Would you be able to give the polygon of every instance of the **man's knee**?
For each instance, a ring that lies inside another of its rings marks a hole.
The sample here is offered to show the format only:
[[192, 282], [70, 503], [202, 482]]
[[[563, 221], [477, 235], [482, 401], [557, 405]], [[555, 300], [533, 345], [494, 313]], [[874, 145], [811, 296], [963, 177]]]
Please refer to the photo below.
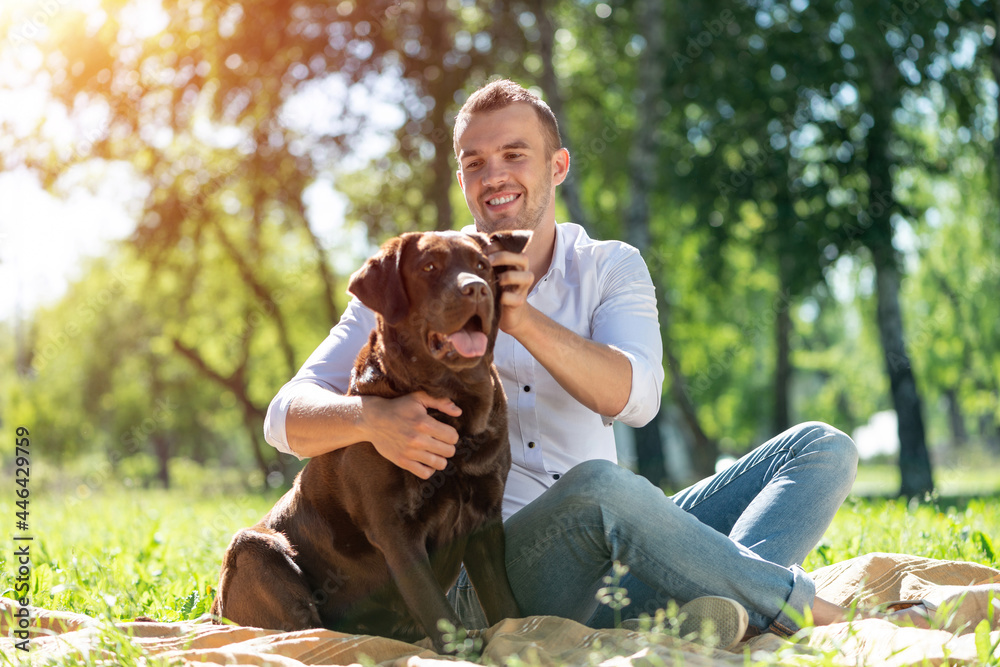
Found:
[[814, 421], [800, 425], [804, 436], [809, 439], [805, 447], [814, 451], [822, 451], [832, 458], [834, 466], [839, 470], [850, 471], [852, 478], [856, 471], [859, 458], [857, 446], [847, 434], [823, 422]]
[[558, 483], [562, 504], [584, 514], [591, 511], [603, 516], [610, 510], [614, 515], [633, 510], [637, 502], [644, 502], [652, 493], [661, 497], [664, 493], [643, 477], [611, 461], [598, 459], [583, 462], [575, 466], [562, 476]]
[[635, 474], [612, 461], [601, 459], [592, 459], [578, 464], [565, 473], [559, 481], [562, 486], [571, 486], [580, 493], [586, 495], [595, 494], [617, 488], [634, 481]]

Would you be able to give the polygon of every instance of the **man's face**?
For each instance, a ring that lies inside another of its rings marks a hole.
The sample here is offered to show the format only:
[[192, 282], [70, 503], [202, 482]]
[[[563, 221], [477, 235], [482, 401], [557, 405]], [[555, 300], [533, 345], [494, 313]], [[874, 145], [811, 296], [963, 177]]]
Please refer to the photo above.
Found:
[[525, 103], [516, 103], [495, 111], [473, 115], [458, 137], [459, 163], [458, 178], [478, 230], [485, 233], [506, 230], [534, 230], [548, 221], [554, 222], [554, 170], [559, 173], [556, 162], [560, 155], [547, 156], [545, 139], [539, 119], [531, 106]]

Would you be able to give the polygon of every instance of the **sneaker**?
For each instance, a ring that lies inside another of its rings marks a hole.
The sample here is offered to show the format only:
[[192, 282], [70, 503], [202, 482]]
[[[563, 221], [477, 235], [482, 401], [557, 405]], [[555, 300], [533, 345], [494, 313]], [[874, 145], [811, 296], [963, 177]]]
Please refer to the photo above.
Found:
[[688, 639], [710, 647], [728, 651], [735, 647], [743, 638], [748, 628], [748, 614], [744, 607], [736, 601], [729, 598], [714, 596], [703, 596], [692, 600], [680, 607], [678, 615], [682, 618], [678, 633], [682, 639]]

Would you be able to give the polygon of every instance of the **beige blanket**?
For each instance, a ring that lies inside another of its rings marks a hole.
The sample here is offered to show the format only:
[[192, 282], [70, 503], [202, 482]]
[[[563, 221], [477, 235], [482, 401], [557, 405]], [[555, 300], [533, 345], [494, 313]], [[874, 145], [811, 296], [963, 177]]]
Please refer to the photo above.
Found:
[[[894, 554], [871, 554], [813, 572], [821, 596], [846, 606], [856, 601], [863, 607], [895, 599], [927, 599], [938, 606], [936, 630], [897, 627], [881, 619], [869, 619], [806, 630], [796, 643], [767, 634], [752, 639], [735, 651], [751, 650], [752, 658], [783, 663], [819, 664], [832, 655], [837, 663], [851, 665], [902, 665], [981, 664], [979, 657], [987, 651], [1000, 662], [1000, 571], [975, 564], [934, 560]], [[8, 659], [25, 664], [75, 664], [82, 661], [131, 662], [129, 656], [154, 655], [174, 664], [277, 665], [281, 666], [373, 664], [412, 667], [440, 666], [442, 658], [424, 647], [385, 639], [317, 630], [287, 633], [193, 621], [173, 623], [112, 623], [69, 612], [33, 609], [29, 653], [16, 649], [17, 602], [0, 597], [0, 648]], [[553, 616], [502, 621], [484, 633], [483, 662], [498, 664], [512, 662], [545, 665], [624, 665], [634, 663], [676, 665], [744, 665], [744, 656], [706, 649], [666, 635], [653, 635], [623, 630], [592, 630], [577, 623]], [[989, 619], [989, 627], [975, 630], [983, 619]]]

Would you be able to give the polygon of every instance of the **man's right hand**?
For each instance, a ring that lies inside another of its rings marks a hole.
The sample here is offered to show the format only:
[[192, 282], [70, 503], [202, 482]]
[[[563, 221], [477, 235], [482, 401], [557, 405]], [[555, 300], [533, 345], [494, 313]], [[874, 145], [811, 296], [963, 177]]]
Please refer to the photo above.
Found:
[[458, 417], [462, 410], [449, 399], [432, 397], [421, 390], [413, 393], [390, 399], [374, 396], [362, 396], [363, 421], [370, 441], [381, 455], [398, 466], [423, 479], [427, 479], [437, 471], [446, 468], [448, 459], [455, 454], [458, 434], [455, 429], [428, 414], [428, 409], [434, 409], [451, 416]]
[[437, 420], [427, 412], [432, 408], [456, 418], [462, 410], [448, 398], [436, 398], [420, 391], [389, 399], [375, 396], [343, 395], [313, 384], [302, 384], [295, 387], [296, 395], [289, 403], [285, 424], [286, 437], [293, 452], [301, 458], [318, 456], [360, 442], [371, 441], [378, 452], [389, 461], [423, 479], [446, 467], [448, 459], [455, 454], [458, 434], [454, 428]]

